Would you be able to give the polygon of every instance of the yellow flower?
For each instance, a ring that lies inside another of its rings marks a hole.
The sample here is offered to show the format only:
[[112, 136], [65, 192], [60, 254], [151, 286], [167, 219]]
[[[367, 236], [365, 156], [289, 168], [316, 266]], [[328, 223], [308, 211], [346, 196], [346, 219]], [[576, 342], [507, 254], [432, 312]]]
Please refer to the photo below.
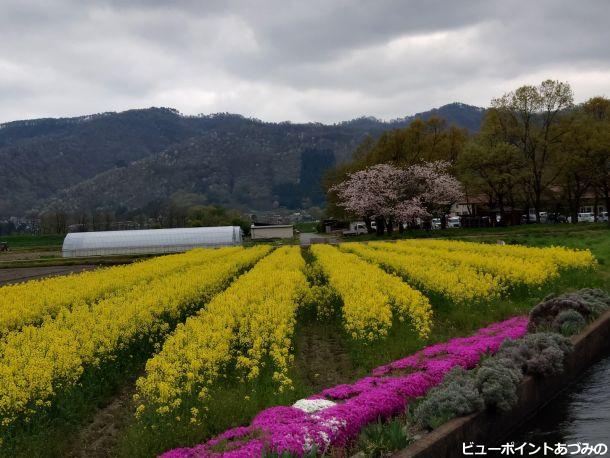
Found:
[[[47, 408], [58, 393], [80, 383], [80, 379], [86, 368], [112, 362], [120, 352], [132, 344], [152, 336], [162, 334], [168, 329], [167, 319], [174, 321], [184, 314], [191, 313], [227, 286], [234, 277], [270, 251], [268, 245], [251, 248], [225, 248], [217, 250], [197, 250], [168, 259], [174, 270], [157, 277], [149, 275], [145, 281], [136, 282], [132, 287], [113, 294], [92, 304], [84, 303], [58, 309], [55, 317], [44, 321], [40, 326], [27, 325], [6, 334], [0, 342], [0, 417], [5, 428], [18, 419], [26, 420], [37, 412]], [[173, 387], [164, 383], [162, 390], [171, 394]], [[120, 283], [124, 270], [113, 271]], [[160, 405], [160, 412], [166, 410]]]
[[[239, 278], [227, 289], [219, 294], [203, 309], [180, 326], [165, 340], [162, 350], [146, 363], [146, 375], [138, 380], [136, 384], [143, 403], [155, 406], [160, 414], [171, 412], [176, 399], [185, 399], [195, 392], [201, 401], [208, 400], [209, 392], [205, 387], [211, 385], [224, 376], [223, 369], [232, 363], [250, 379], [258, 379], [265, 360], [271, 360], [275, 369], [274, 378], [280, 391], [291, 388], [292, 383], [287, 374], [291, 360], [292, 337], [296, 320], [296, 312], [309, 287], [304, 272], [305, 262], [300, 253], [300, 248], [285, 246], [278, 249], [257, 263], [254, 268]], [[168, 407], [163, 412], [159, 412], [159, 406]]]
[[402, 281], [398, 277], [362, 260], [353, 254], [342, 252], [330, 245], [314, 245], [311, 249], [320, 268], [327, 277], [329, 284], [343, 300], [343, 314], [346, 329], [354, 339], [375, 340], [385, 336], [391, 326], [394, 312], [398, 317], [408, 317], [421, 338], [429, 335], [432, 318], [432, 311], [429, 301], [425, 296]]
[[342, 250], [349, 251], [400, 275], [407, 281], [425, 291], [440, 294], [457, 303], [479, 302], [496, 298], [517, 287], [539, 287], [548, 281], [557, 277], [562, 269], [573, 268], [594, 268], [597, 263], [590, 251], [571, 250], [561, 247], [538, 248], [510, 245], [496, 245], [446, 240], [417, 239], [394, 242], [373, 242], [366, 244], [346, 243], [341, 246]]

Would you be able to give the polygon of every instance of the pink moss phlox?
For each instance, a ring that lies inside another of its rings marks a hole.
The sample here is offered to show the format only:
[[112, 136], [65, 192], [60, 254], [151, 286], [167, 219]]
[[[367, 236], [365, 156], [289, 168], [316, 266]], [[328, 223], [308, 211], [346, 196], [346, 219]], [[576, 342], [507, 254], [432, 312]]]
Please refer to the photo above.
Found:
[[233, 458], [260, 457], [264, 450], [280, 453], [287, 451], [296, 455], [301, 455], [314, 447], [323, 452], [329, 445], [342, 446], [355, 439], [364, 426], [381, 418], [386, 419], [403, 413], [410, 399], [422, 396], [430, 389], [442, 382], [445, 375], [454, 367], [474, 368], [484, 354], [496, 352], [505, 339], [518, 339], [526, 333], [528, 317], [516, 317], [484, 327], [471, 337], [455, 338], [447, 342], [430, 346], [412, 355], [374, 369], [371, 376], [363, 378], [351, 384], [343, 384], [324, 390], [308, 399], [330, 399], [339, 402], [333, 406], [311, 414], [292, 407], [279, 406], [263, 410], [254, 419], [250, 427], [234, 428], [207, 442], [192, 448], [175, 449], [164, 454], [162, 458]]

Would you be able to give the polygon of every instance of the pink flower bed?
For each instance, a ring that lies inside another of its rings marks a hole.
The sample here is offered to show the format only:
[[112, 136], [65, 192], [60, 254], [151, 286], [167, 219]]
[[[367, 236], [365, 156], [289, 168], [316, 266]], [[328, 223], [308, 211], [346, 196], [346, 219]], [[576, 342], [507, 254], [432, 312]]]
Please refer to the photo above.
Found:
[[309, 398], [314, 405], [317, 399], [335, 400], [334, 406], [327, 403], [319, 410], [309, 413], [299, 408], [282, 406], [267, 409], [259, 413], [248, 427], [234, 428], [207, 442], [191, 448], [178, 448], [165, 453], [161, 458], [221, 458], [260, 457], [264, 450], [280, 453], [287, 451], [299, 456], [316, 447], [321, 451], [331, 446], [341, 446], [356, 438], [363, 427], [379, 418], [386, 419], [403, 413], [410, 399], [421, 396], [442, 381], [446, 373], [456, 366], [472, 369], [485, 353], [495, 353], [505, 339], [518, 339], [526, 333], [528, 317], [516, 317], [481, 329], [473, 336], [453, 339], [447, 342], [430, 346], [412, 355], [372, 370], [372, 375], [359, 380], [354, 383], [335, 386]]

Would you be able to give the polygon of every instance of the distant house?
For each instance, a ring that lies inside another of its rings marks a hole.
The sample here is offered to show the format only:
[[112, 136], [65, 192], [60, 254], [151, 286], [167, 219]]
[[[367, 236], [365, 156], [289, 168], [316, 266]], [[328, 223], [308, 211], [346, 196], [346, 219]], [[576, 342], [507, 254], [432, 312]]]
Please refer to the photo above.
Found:
[[451, 209], [450, 213], [460, 216], [476, 216], [482, 213], [487, 214], [489, 203], [489, 199], [487, 196], [480, 194], [482, 195], [471, 196], [467, 197], [463, 200], [454, 204]]
[[579, 213], [590, 213], [595, 214], [597, 209], [597, 215], [608, 211], [601, 198], [597, 199], [596, 200], [595, 193], [588, 191], [584, 193], [581, 199], [581, 204], [579, 209]]
[[269, 239], [279, 239], [292, 238], [294, 235], [294, 230], [293, 225], [251, 225], [251, 236], [252, 240]]

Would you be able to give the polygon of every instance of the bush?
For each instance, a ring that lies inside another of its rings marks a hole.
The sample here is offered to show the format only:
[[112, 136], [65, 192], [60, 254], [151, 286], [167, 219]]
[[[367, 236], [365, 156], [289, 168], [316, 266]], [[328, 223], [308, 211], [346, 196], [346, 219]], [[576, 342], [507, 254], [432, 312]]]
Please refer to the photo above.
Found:
[[[495, 355], [484, 360], [478, 370], [466, 371], [459, 366], [451, 370], [439, 386], [430, 390], [415, 410], [414, 419], [422, 426], [433, 429], [453, 418], [482, 410], [484, 406], [509, 411], [518, 401], [517, 388], [524, 374], [547, 376], [559, 373], [563, 370], [565, 356], [572, 350], [572, 342], [566, 337], [553, 332], [541, 332], [526, 335], [518, 340], [506, 340]], [[557, 325], [564, 329], [569, 326], [580, 326], [585, 323], [583, 316], [571, 308], [560, 313], [557, 319]]]
[[280, 453], [263, 450], [261, 458], [317, 458], [320, 454], [315, 446], [311, 451], [306, 452], [302, 455], [296, 455], [287, 451], [282, 452]]
[[594, 317], [598, 316], [605, 312], [610, 306], [610, 295], [600, 289], [586, 288], [579, 291], [579, 293], [583, 298], [589, 306], [591, 310]]
[[565, 355], [572, 350], [572, 345], [569, 339], [558, 334], [550, 332], [551, 333], [540, 333], [528, 334], [519, 340], [508, 340], [504, 342], [497, 354], [497, 357], [510, 359], [516, 367], [520, 367], [523, 373], [545, 376], [553, 375], [559, 373], [563, 370], [563, 363]]
[[553, 323], [553, 329], [565, 336], [570, 336], [578, 333], [586, 325], [586, 321], [581, 314], [574, 310], [565, 310], [558, 314]]
[[518, 383], [522, 380], [523, 376], [521, 369], [520, 364], [507, 357], [501, 356], [496, 356], [485, 360], [476, 374], [476, 381], [477, 387], [483, 398], [487, 407], [496, 407], [502, 410], [508, 410], [514, 406], [518, 400], [517, 391]]
[[393, 452], [406, 448], [412, 441], [407, 431], [407, 427], [402, 420], [398, 418], [385, 423], [380, 421], [369, 425], [362, 429], [358, 441], [358, 448], [366, 457], [377, 458], [392, 456]]
[[446, 376], [443, 382], [437, 387], [433, 388], [415, 410], [414, 415], [417, 422], [423, 426], [434, 429], [449, 420], [456, 417], [466, 415], [483, 409], [484, 402], [477, 388], [474, 373], [471, 371], [466, 371], [460, 367], [455, 367]]
[[528, 325], [528, 331], [533, 332], [552, 329], [554, 321], [561, 312], [568, 310], [573, 310], [577, 312], [586, 320], [594, 319], [610, 307], [610, 296], [602, 290], [587, 288], [572, 293], [568, 293], [558, 296], [549, 296], [540, 303], [534, 307], [530, 313], [530, 321]]

